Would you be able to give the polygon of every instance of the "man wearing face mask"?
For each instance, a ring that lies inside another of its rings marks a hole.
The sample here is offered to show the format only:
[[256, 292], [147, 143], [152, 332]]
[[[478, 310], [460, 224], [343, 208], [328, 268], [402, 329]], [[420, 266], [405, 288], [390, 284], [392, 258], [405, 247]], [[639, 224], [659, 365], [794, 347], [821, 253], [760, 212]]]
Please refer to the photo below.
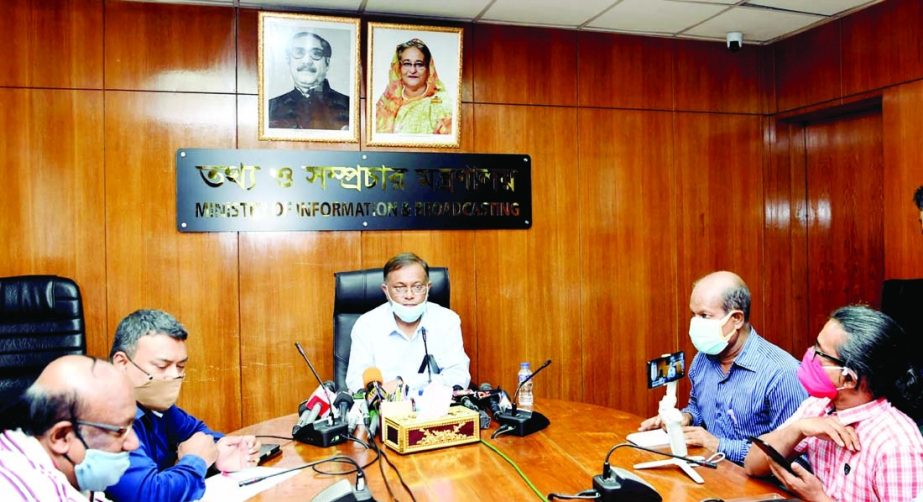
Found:
[[117, 328], [110, 357], [114, 365], [124, 373], [132, 383], [137, 404], [134, 427], [140, 441], [140, 447], [130, 455], [130, 467], [121, 480], [106, 492], [115, 501], [154, 500], [187, 501], [201, 499], [205, 490], [204, 481], [208, 468], [213, 465], [224, 473], [256, 465], [260, 444], [253, 436], [225, 436], [208, 428], [205, 424], [175, 405], [184, 377], [188, 357], [185, 344], [188, 335], [184, 327], [170, 314], [157, 310], [137, 310], [122, 320]]
[[[727, 459], [741, 465], [751, 445], [746, 438], [772, 431], [787, 419], [807, 396], [796, 377], [797, 361], [789, 354], [758, 335], [749, 322], [751, 299], [749, 289], [740, 277], [731, 272], [719, 271], [705, 276], [694, 283], [690, 303], [693, 316], [690, 322], [689, 335], [698, 352], [694, 358], [688, 374], [692, 386], [688, 406], [682, 410], [684, 435], [688, 445], [705, 447], [725, 454]], [[659, 416], [644, 421], [639, 430], [648, 430], [663, 427]]]
[[[470, 382], [469, 359], [464, 350], [459, 316], [453, 311], [428, 301], [430, 284], [428, 263], [413, 253], [401, 253], [388, 260], [383, 269], [384, 282], [381, 287], [387, 299], [386, 303], [362, 315], [356, 322], [351, 333], [351, 349], [347, 372], [346, 383], [351, 392], [363, 388], [363, 372], [370, 367], [379, 367], [385, 380], [384, 387], [387, 392], [394, 392], [399, 377], [412, 389], [424, 388], [431, 379], [449, 387], [456, 385], [466, 388]], [[424, 360], [427, 350], [431, 357], [428, 371]]]
[[129, 452], [138, 448], [138, 439], [132, 428], [135, 407], [130, 382], [109, 363], [84, 356], [71, 355], [56, 359], [45, 368], [34, 384], [27, 389], [11, 409], [5, 413], [3, 431], [0, 435], [0, 492], [5, 500], [56, 500], [69, 501], [96, 500], [106, 488], [116, 483], [129, 466]]
[[906, 335], [897, 323], [885, 314], [863, 306], [848, 306], [835, 311], [818, 335], [816, 343], [807, 349], [798, 371], [798, 377], [811, 396], [780, 428], [761, 438], [787, 458], [806, 453], [815, 474], [810, 473], [797, 463], [792, 464], [794, 476], [770, 460], [763, 452], [755, 448], [746, 456], [745, 467], [750, 475], [763, 476], [772, 473], [804, 501], [908, 501], [923, 495], [923, 436], [912, 418], [923, 419], [923, 374], [913, 365]]

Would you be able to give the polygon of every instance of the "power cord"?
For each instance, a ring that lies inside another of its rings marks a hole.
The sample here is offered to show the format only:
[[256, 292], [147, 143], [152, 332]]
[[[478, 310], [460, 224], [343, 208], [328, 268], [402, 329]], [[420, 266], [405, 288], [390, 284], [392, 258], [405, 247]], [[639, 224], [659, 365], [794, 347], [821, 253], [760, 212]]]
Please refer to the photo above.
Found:
[[405, 482], [400, 472], [396, 466], [392, 463], [387, 455], [384, 451], [379, 450], [382, 456], [391, 468], [395, 471], [402, 486], [407, 492], [410, 496], [412, 501], [416, 502], [415, 496], [412, 491], [409, 487]]
[[515, 427], [509, 425], [505, 425], [500, 427], [491, 435], [491, 439], [494, 439], [504, 434], [511, 432]]
[[519, 475], [540, 500], [544, 501], [547, 500], [523, 472], [515, 462], [495, 446], [482, 439], [479, 442], [492, 450], [513, 467]]
[[[392, 501], [398, 502], [395, 496], [385, 473], [384, 467], [383, 463], [379, 461], [378, 463], [381, 475], [385, 486], [389, 496]], [[369, 443], [374, 449], [377, 453], [380, 458], [382, 456], [382, 452], [375, 440], [375, 436], [371, 436]]]
[[[362, 469], [367, 468], [380, 458], [377, 450], [371, 448], [369, 444], [354, 436], [350, 435], [348, 438], [364, 447], [367, 450], [371, 450], [375, 453], [375, 457], [364, 465], [362, 465]], [[323, 475], [348, 475], [359, 471], [354, 468], [346, 471], [330, 472], [319, 469], [317, 466], [312, 466], [312, 470]], [[338, 463], [351, 463], [337, 460]]]

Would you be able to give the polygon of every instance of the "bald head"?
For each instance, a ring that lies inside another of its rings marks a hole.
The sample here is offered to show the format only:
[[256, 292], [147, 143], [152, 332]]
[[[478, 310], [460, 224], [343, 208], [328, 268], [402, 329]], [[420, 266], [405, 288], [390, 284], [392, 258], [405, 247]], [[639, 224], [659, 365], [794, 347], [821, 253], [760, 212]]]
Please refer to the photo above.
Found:
[[109, 362], [85, 356], [75, 355], [67, 355], [52, 361], [42, 372], [34, 383], [23, 394], [29, 409], [30, 423], [20, 425], [32, 435], [41, 435], [57, 421], [70, 419], [75, 416], [90, 420], [94, 419], [103, 421], [117, 419], [124, 421], [124, 415], [132, 416], [135, 406], [133, 390], [127, 377]]
[[709, 274], [694, 282], [690, 305], [705, 305], [725, 313], [735, 310], [741, 310], [744, 315], [744, 322], [749, 322], [751, 299], [749, 289], [741, 277], [731, 271], [718, 271]]
[[45, 392], [52, 394], [72, 393], [79, 397], [79, 401], [93, 401], [97, 399], [105, 400], [124, 392], [131, 396], [132, 390], [126, 377], [110, 363], [89, 357], [76, 355], [67, 355], [52, 361], [42, 372], [34, 384]]

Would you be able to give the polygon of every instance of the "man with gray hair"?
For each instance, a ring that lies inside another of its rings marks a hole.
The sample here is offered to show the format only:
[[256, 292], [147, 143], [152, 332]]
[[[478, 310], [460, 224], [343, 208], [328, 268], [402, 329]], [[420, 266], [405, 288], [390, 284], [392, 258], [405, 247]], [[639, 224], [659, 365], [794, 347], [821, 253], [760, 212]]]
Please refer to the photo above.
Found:
[[5, 415], [0, 436], [0, 492], [5, 500], [53, 500], [70, 501], [92, 499], [117, 481], [129, 466], [129, 452], [138, 448], [138, 439], [132, 428], [135, 408], [131, 385], [123, 374], [107, 362], [85, 356], [67, 355], [52, 361]]
[[[741, 465], [751, 446], [746, 438], [772, 431], [790, 417], [807, 396], [796, 375], [798, 363], [791, 355], [759, 336], [749, 323], [751, 299], [749, 288], [738, 275], [726, 270], [706, 275], [694, 283], [690, 303], [691, 317], [689, 335], [698, 352], [694, 358], [688, 374], [692, 386], [688, 406], [682, 410], [684, 435], [688, 445], [701, 446], [724, 454], [730, 460]], [[641, 423], [641, 431], [663, 426], [659, 417], [653, 417]]]
[[289, 92], [269, 100], [269, 128], [345, 130], [349, 128], [350, 108], [349, 97], [332, 89], [326, 77], [332, 55], [331, 45], [326, 39], [314, 33], [303, 31], [293, 35], [286, 50], [286, 56], [295, 88]]
[[205, 487], [204, 481], [208, 468], [213, 465], [222, 472], [235, 471], [256, 465], [260, 444], [253, 436], [225, 436], [208, 428], [205, 424], [175, 405], [183, 382], [188, 358], [185, 343], [188, 335], [185, 329], [171, 314], [158, 310], [138, 310], [125, 317], [117, 328], [110, 355], [113, 364], [125, 374], [134, 386], [134, 396], [137, 402], [134, 424], [141, 446], [130, 455], [130, 467], [120, 481], [106, 492], [114, 500], [166, 500], [177, 501], [198, 500], [204, 495]]

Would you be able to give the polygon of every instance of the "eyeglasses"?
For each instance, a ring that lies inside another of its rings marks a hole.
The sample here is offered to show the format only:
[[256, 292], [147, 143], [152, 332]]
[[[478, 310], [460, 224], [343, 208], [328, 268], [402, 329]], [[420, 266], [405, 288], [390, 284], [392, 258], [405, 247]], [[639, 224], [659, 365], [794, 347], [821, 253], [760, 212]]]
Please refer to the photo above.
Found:
[[843, 367], [847, 366], [843, 360], [825, 353], [820, 350], [816, 343], [814, 347], [813, 346], [814, 357], [818, 356], [818, 355], [839, 365]]
[[74, 422], [79, 425], [89, 426], [104, 430], [116, 434], [117, 437], [121, 439], [128, 435], [133, 428], [133, 423], [126, 426], [117, 426], [115, 425], [97, 422], [80, 420], [75, 420]]
[[[136, 367], [140, 371], [146, 375], [148, 380], [150, 381], [155, 379], [155, 376], [145, 370], [130, 358], [126, 357], [130, 363]], [[179, 370], [184, 372], [174, 378], [178, 379], [185, 379], [185, 372], [182, 368]]]
[[409, 70], [413, 68], [417, 69], [419, 71], [426, 69], [426, 64], [421, 61], [412, 61], [406, 60], [401, 62], [401, 67], [406, 70]]
[[317, 49], [317, 48], [308, 50], [304, 48], [293, 48], [290, 52], [291, 57], [295, 59], [303, 59], [307, 54], [312, 60], [317, 61], [327, 56], [322, 49]]
[[407, 286], [401, 286], [391, 287], [389, 286], [391, 290], [400, 295], [404, 295], [409, 291], [416, 295], [420, 295], [427, 291], [428, 285], [422, 284], [415, 284], [409, 287]]

